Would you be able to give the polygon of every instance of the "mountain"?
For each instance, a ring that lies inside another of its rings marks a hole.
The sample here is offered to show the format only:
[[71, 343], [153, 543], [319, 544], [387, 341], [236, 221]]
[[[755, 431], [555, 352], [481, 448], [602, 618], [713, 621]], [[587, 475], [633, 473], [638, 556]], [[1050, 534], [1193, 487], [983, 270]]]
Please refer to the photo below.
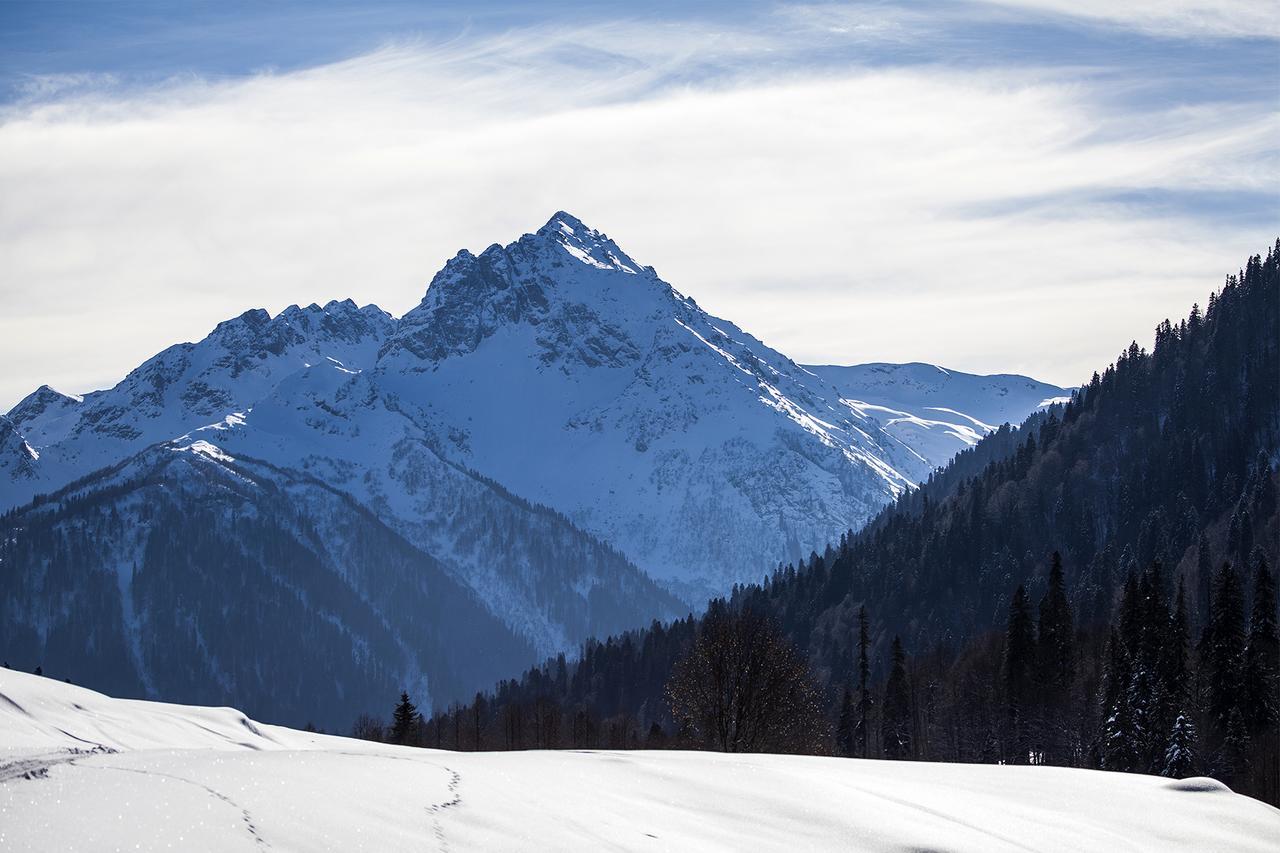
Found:
[[14, 431], [35, 451], [34, 464], [19, 467], [20, 459], [0, 433], [0, 460], [9, 476], [0, 475], [0, 508], [15, 507], [152, 445], [181, 435], [197, 427], [245, 412], [296, 370], [331, 360], [352, 369], [370, 366], [395, 321], [375, 306], [358, 307], [350, 300], [319, 306], [290, 306], [273, 318], [259, 308], [219, 324], [202, 342], [173, 345], [144, 363], [113, 388], [80, 396], [62, 393], [44, 385], [17, 404], [7, 415]]
[[[536, 232], [478, 254], [462, 251], [434, 277], [420, 305], [401, 318], [349, 301], [246, 313], [220, 324], [203, 340], [167, 348], [109, 389], [74, 397], [43, 386], [0, 418], [0, 504], [7, 541], [4, 649], [29, 666], [84, 654], [83, 676], [125, 694], [242, 704], [265, 716], [298, 722], [300, 692], [325, 670], [321, 655], [238, 626], [228, 615], [254, 607], [328, 655], [345, 645], [365, 650], [324, 689], [336, 691], [330, 714], [351, 714], [391, 683], [420, 685], [420, 700], [434, 704], [467, 697], [502, 671], [577, 648], [586, 639], [677, 616], [687, 606], [799, 557], [908, 492], [947, 456], [974, 443], [998, 414], [1031, 411], [1058, 390], [1020, 377], [972, 378], [929, 394], [904, 388], [895, 399], [880, 372], [859, 387], [837, 368], [806, 369], [683, 296], [602, 234], [561, 212]], [[442, 634], [424, 638], [417, 620], [446, 611], [473, 625], [460, 653]], [[421, 572], [427, 590], [407, 595], [411, 610], [378, 598], [380, 570], [394, 586]], [[915, 434], [905, 424], [926, 422], [932, 407], [981, 413], [967, 419], [949, 412]], [[404, 554], [379, 570], [377, 549], [363, 541]], [[193, 588], [209, 605], [183, 610]]]
[[[839, 388], [728, 322], [709, 314], [626, 253], [612, 239], [561, 212], [535, 233], [477, 255], [462, 251], [434, 278], [421, 304], [406, 314], [380, 354], [374, 381], [420, 424], [431, 425], [448, 456], [501, 482], [515, 492], [558, 509], [577, 524], [618, 547], [650, 574], [695, 602], [804, 553], [850, 526], [857, 526], [920, 480], [946, 455], [935, 442], [927, 456], [916, 452], [886, 417], [849, 402]], [[950, 436], [951, 453], [976, 441], [983, 427], [975, 424], [969, 432]], [[1043, 396], [1016, 413], [1021, 417], [1039, 404]], [[967, 402], [957, 393], [947, 398], [958, 406]]]
[[[1181, 323], [1160, 322], [1151, 352], [1133, 343], [1059, 408], [1031, 416], [1019, 430], [1000, 429], [827, 551], [738, 590], [707, 612], [761, 612], [805, 655], [810, 675], [825, 689], [830, 721], [851, 737], [842, 748], [849, 754], [859, 707], [867, 707], [863, 755], [966, 762], [1047, 763], [1147, 772], [1211, 772], [1239, 790], [1279, 803], [1280, 663], [1274, 573], [1280, 553], [1280, 240], [1264, 259], [1258, 255]], [[621, 729], [624, 737], [643, 737], [653, 724], [668, 737], [681, 730], [667, 705], [667, 678], [701, 633], [703, 621], [692, 617], [588, 644], [584, 654], [562, 677], [551, 661], [486, 697], [486, 711], [503, 719], [534, 707]], [[865, 612], [866, 646], [859, 641]]]
[[287, 476], [265, 464], [231, 459], [204, 442], [184, 446], [155, 446], [79, 486], [1, 520], [0, 569], [6, 592], [0, 606], [0, 648], [12, 662], [36, 661], [71, 678], [129, 695], [173, 697], [219, 705], [233, 698], [263, 717], [346, 726], [357, 715], [377, 708], [374, 699], [410, 686], [425, 700], [458, 698], [473, 689], [481, 671], [498, 677], [515, 660], [533, 656], [535, 649], [500, 621], [435, 559], [412, 546], [348, 497], [316, 481]]
[[[683, 296], [605, 235], [560, 212], [538, 231], [476, 255], [463, 250], [434, 277], [420, 305], [396, 321], [372, 305], [360, 308], [350, 301], [287, 309], [273, 319], [260, 309], [223, 323], [205, 340], [166, 349], [111, 389], [73, 398], [44, 386], [17, 405], [0, 426], [0, 507], [15, 507], [156, 443], [216, 424], [202, 439], [245, 455], [303, 471], [350, 493], [421, 548], [447, 555], [454, 543], [432, 525], [448, 507], [421, 493], [419, 482], [477, 474], [520, 498], [555, 511], [694, 604], [806, 553], [849, 527], [857, 527], [995, 425], [1020, 418], [1064, 390], [1022, 377], [976, 377], [921, 365], [805, 368]], [[539, 615], [521, 612], [530, 584], [507, 584], [491, 562], [462, 561], [455, 572], [544, 648], [563, 644], [565, 635]]]
[[886, 432], [921, 458], [926, 473], [944, 466], [960, 451], [977, 444], [980, 439], [1007, 423], [1018, 424], [1031, 412], [1070, 400], [1070, 390], [1016, 374], [976, 375], [922, 363], [895, 364], [870, 363], [852, 366], [810, 365], [805, 368], [828, 382], [840, 392], [842, 402], [860, 413], [877, 418]]

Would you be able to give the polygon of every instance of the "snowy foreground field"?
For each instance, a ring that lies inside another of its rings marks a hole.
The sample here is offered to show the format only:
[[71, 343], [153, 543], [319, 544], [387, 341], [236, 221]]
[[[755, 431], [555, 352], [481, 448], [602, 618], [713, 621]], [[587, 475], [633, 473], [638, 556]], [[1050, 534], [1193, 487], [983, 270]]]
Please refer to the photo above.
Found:
[[1171, 851], [1274, 850], [1280, 841], [1280, 812], [1204, 779], [1181, 781], [1079, 770], [861, 761], [823, 758], [678, 752], [573, 752], [455, 753], [386, 746], [255, 723], [233, 709], [189, 707], [118, 699], [36, 676], [0, 669], [0, 850], [326, 850], [727, 849]]

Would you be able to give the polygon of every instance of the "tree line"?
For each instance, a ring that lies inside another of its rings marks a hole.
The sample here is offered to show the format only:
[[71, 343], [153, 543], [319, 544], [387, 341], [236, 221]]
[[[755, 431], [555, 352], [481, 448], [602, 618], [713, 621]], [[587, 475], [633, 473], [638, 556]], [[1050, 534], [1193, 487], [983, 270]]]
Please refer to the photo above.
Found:
[[1160, 323], [1151, 353], [1134, 343], [1060, 408], [994, 434], [859, 531], [710, 605], [705, 614], [587, 643], [577, 661], [551, 660], [468, 702], [422, 719], [428, 745], [468, 748], [679, 746], [734, 749], [736, 730], [690, 709], [674, 676], [692, 670], [718, 677], [695, 649], [726, 620], [757, 619], [786, 653], [778, 665], [812, 687], [818, 714], [800, 686], [787, 693], [796, 725], [776, 726], [751, 748], [935, 760], [1058, 764], [1144, 772], [1213, 772], [1246, 792], [1277, 802], [1274, 711], [1275, 705], [1274, 586], [1269, 569], [1280, 555], [1280, 348], [1280, 247], [1257, 257], [1179, 324]]

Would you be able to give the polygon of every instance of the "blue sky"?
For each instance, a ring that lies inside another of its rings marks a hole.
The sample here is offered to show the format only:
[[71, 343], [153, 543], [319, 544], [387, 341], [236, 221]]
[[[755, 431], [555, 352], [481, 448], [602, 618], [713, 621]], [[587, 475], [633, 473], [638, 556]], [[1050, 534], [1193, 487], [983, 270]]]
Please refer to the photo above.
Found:
[[1280, 25], [1269, 3], [1246, 0], [986, 0], [943, 3], [648, 3], [425, 4], [0, 2], [0, 360], [0, 409], [44, 381], [74, 392], [112, 383], [148, 355], [245, 309], [350, 296], [400, 313], [415, 304], [433, 272], [458, 249], [513, 239], [563, 207], [600, 228], [686, 293], [796, 358], [810, 361], [927, 360], [974, 371], [1021, 371], [1064, 384], [1083, 380], [1133, 337], [1146, 342], [1157, 319], [1178, 314], [1279, 233]]

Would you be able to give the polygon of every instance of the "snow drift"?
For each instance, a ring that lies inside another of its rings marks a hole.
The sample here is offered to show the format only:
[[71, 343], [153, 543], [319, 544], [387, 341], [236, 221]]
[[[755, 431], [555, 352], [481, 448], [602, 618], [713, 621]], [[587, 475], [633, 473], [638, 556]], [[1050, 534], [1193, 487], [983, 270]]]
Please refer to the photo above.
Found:
[[1141, 850], [1272, 850], [1280, 831], [1280, 812], [1209, 779], [1182, 780], [1068, 769], [866, 761], [813, 757], [672, 752], [567, 752], [455, 753], [382, 745], [258, 724], [234, 709], [190, 707], [115, 698], [36, 676], [0, 669], [0, 848], [7, 850], [95, 849], [276, 850], [780, 849], [1020, 851]]

